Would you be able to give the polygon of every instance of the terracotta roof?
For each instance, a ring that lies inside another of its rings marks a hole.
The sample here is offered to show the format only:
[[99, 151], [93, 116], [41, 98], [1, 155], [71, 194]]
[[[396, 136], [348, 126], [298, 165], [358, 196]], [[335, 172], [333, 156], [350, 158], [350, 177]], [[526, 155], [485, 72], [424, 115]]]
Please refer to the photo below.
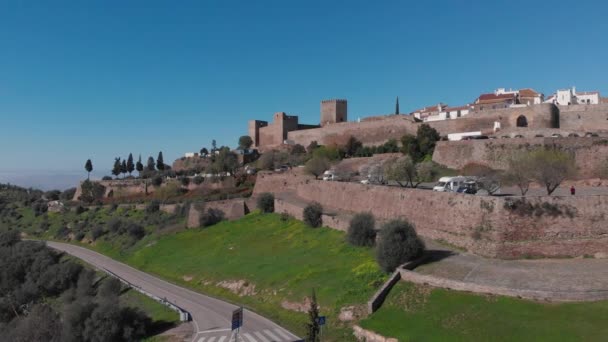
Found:
[[523, 88], [525, 89], [520, 89], [519, 92], [520, 97], [536, 97], [541, 95], [541, 94], [530, 88]]
[[477, 104], [488, 104], [505, 102], [508, 100], [512, 100], [514, 101], [516, 97], [515, 94], [501, 94], [497, 95], [493, 93], [486, 93], [488, 94], [483, 94], [479, 96], [479, 98], [474, 102]]
[[446, 107], [447, 107], [447, 105], [442, 103], [439, 103], [439, 104], [428, 106], [416, 110], [411, 113], [423, 113], [434, 112], [438, 112], [440, 111], [436, 108], [440, 105], [442, 109]]
[[448, 112], [456, 111], [461, 110], [466, 110], [471, 108], [471, 106], [469, 105], [462, 105], [464, 106], [454, 107], [447, 107], [443, 109], [443, 111]]

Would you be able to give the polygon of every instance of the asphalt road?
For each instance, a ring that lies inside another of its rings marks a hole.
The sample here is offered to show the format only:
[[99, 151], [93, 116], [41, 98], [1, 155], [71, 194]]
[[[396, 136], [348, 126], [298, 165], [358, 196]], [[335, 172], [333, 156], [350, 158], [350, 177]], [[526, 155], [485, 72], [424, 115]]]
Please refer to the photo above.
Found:
[[[47, 246], [68, 253], [84, 261], [101, 270], [105, 269], [113, 273], [117, 276], [160, 298], [163, 298], [190, 313], [195, 330], [192, 341], [199, 342], [227, 342], [234, 341], [231, 330], [231, 316], [233, 311], [239, 307], [223, 301], [197, 293], [179, 286], [175, 285], [85, 248], [68, 244], [48, 241]], [[280, 342], [297, 341], [301, 339], [273, 322], [249, 310], [244, 310], [243, 326], [240, 330], [238, 342]]]

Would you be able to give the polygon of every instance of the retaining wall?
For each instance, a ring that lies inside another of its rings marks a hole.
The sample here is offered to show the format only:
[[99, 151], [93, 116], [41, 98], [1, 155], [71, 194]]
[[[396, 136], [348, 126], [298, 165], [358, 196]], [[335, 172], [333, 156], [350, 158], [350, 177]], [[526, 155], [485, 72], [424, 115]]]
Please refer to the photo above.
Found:
[[[319, 181], [293, 173], [275, 174], [260, 173], [253, 193], [271, 192], [276, 195], [279, 211], [285, 208], [296, 217], [301, 218], [301, 212], [306, 203], [317, 201], [329, 212], [354, 213], [371, 211], [379, 221], [400, 218], [404, 218], [415, 224], [418, 234], [431, 239], [440, 240], [483, 256], [505, 258], [539, 257], [546, 256], [554, 257], [590, 255], [608, 250], [608, 228], [605, 224], [605, 214], [608, 210], [608, 196], [573, 196], [563, 197], [551, 196], [527, 197], [523, 203], [519, 197], [495, 197], [433, 192], [428, 190], [358, 184], [354, 183]], [[332, 221], [325, 221], [324, 225], [332, 227]]]
[[433, 157], [433, 161], [454, 169], [460, 169], [469, 163], [476, 163], [486, 165], [494, 169], [503, 170], [507, 168], [509, 159], [516, 154], [524, 151], [545, 146], [550, 147], [555, 147], [573, 154], [578, 168], [578, 179], [597, 177], [599, 169], [608, 157], [608, 139], [600, 137], [565, 137], [563, 138], [523, 138], [456, 141], [441, 141], [437, 143]]
[[200, 227], [200, 218], [203, 210], [214, 209], [221, 210], [225, 215], [225, 219], [231, 220], [240, 218], [247, 214], [249, 210], [244, 199], [238, 198], [240, 199], [236, 199], [217, 201], [213, 201], [202, 203], [197, 203], [191, 204], [188, 215], [187, 224], [187, 228], [191, 228]]

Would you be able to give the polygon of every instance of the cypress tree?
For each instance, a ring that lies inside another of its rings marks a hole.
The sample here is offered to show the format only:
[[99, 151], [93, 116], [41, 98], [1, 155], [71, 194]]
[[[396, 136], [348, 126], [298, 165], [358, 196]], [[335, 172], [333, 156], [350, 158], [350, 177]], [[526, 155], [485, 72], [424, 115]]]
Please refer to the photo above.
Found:
[[126, 165], [126, 169], [130, 176], [133, 171], [134, 171], [135, 167], [132, 154], [130, 153], [128, 157]]
[[90, 178], [90, 173], [93, 169], [93, 167], [92, 163], [90, 159], [88, 159], [85, 164], [85, 170], [86, 170], [88, 174], [87, 179], [88, 181]]
[[153, 157], [151, 156], [150, 156], [147, 161], [147, 169], [150, 171], [154, 171], [155, 169], [155, 162]]
[[399, 99], [397, 95], [396, 102], [396, 107], [395, 114], [398, 115], [399, 115]]
[[120, 175], [121, 171], [121, 159], [119, 158], [115, 158], [115, 160], [114, 165], [112, 170], [112, 174], [117, 177]]
[[162, 151], [160, 152], [159, 152], [156, 163], [157, 164], [157, 168], [159, 171], [163, 171], [165, 169], [165, 165], [164, 163]]
[[127, 165], [126, 160], [122, 160], [121, 169], [121, 173], [123, 174], [123, 178], [124, 178], [124, 174], [125, 176], [128, 170], [127, 169]]
[[141, 155], [140, 153], [139, 158], [136, 164], [136, 170], [138, 171], [140, 178], [141, 176], [141, 172], [143, 171], [144, 167], [141, 160]]

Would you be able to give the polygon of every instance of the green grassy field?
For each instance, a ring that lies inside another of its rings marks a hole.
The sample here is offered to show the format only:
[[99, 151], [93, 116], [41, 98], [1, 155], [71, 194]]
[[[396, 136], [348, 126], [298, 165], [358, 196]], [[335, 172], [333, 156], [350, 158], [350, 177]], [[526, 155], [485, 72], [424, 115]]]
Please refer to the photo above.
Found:
[[[239, 220], [223, 222], [208, 228], [191, 229], [173, 234], [162, 235], [150, 234], [125, 251], [117, 241], [101, 240], [90, 247], [140, 269], [181, 285], [249, 307], [301, 334], [307, 318], [306, 314], [282, 308], [282, 302], [301, 303], [315, 290], [321, 307], [321, 313], [329, 316], [329, 324], [324, 333], [327, 341], [352, 341], [352, 332], [348, 326], [338, 322], [337, 317], [341, 307], [349, 305], [363, 306], [376, 289], [384, 282], [386, 276], [377, 266], [371, 249], [352, 247], [344, 241], [344, 233], [326, 228], [313, 229], [296, 220], [281, 221], [280, 215], [253, 213]], [[253, 292], [247, 295], [239, 295], [217, 285], [222, 281], [244, 281]]]
[[179, 314], [166, 306], [157, 302], [154, 300], [134, 290], [129, 289], [120, 296], [120, 301], [121, 305], [137, 308], [147, 313], [148, 316], [157, 324], [162, 324], [173, 325], [179, 323]]
[[608, 302], [580, 303], [541, 303], [505, 297], [475, 295], [467, 293], [438, 289], [401, 282], [394, 287], [384, 304], [375, 314], [360, 322], [363, 328], [374, 331], [383, 335], [398, 338], [400, 342], [414, 341], [605, 341], [608, 334], [608, 326], [604, 320], [608, 315]]

